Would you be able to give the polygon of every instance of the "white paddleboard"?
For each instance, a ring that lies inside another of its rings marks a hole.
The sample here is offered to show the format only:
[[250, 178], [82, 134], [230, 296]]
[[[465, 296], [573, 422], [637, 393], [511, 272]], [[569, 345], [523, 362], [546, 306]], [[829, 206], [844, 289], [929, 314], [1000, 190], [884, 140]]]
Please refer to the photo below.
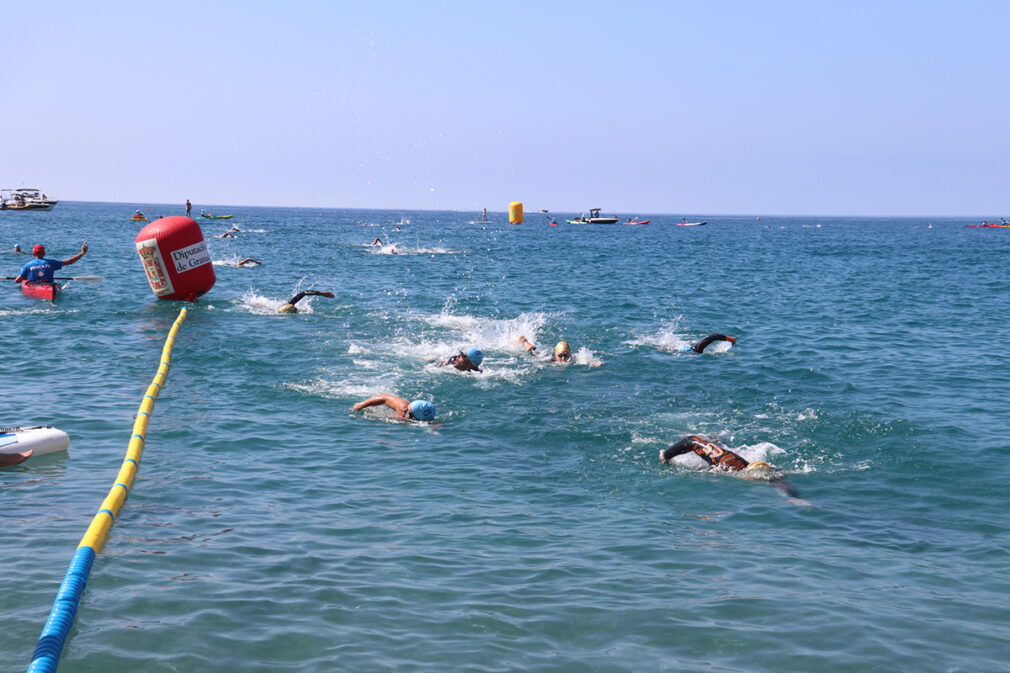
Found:
[[36, 426], [34, 427], [16, 427], [0, 428], [0, 465], [13, 465], [22, 462], [30, 457], [43, 455], [67, 450], [70, 442], [69, 436], [64, 432], [51, 426]]

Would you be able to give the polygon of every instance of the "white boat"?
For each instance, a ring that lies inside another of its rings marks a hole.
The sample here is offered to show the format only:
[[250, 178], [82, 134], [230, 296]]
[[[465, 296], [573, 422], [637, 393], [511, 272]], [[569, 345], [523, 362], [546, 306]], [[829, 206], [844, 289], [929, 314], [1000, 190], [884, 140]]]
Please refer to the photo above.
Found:
[[619, 218], [616, 216], [600, 216], [601, 208], [592, 208], [590, 211], [590, 216], [587, 221], [588, 223], [595, 224], [616, 224]]
[[40, 210], [45, 211], [52, 210], [58, 201], [49, 198], [37, 188], [10, 188], [0, 190], [0, 210], [22, 211], [29, 210]]
[[69, 445], [69, 436], [64, 432], [51, 426], [37, 426], [33, 427], [18, 427], [0, 428], [0, 466], [19, 464], [31, 457], [62, 451], [66, 451]]

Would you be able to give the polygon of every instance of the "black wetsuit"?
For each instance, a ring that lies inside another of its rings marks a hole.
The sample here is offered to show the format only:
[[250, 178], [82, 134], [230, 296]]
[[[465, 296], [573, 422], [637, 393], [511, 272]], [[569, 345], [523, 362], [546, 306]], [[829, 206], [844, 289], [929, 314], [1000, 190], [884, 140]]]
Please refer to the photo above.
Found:
[[693, 452], [702, 458], [711, 466], [732, 471], [744, 470], [750, 463], [719, 443], [697, 435], [688, 435], [662, 452], [662, 461], [667, 462], [676, 456]]
[[716, 341], [728, 341], [729, 338], [721, 334], [712, 334], [690, 347], [692, 350], [700, 354], [712, 343]]

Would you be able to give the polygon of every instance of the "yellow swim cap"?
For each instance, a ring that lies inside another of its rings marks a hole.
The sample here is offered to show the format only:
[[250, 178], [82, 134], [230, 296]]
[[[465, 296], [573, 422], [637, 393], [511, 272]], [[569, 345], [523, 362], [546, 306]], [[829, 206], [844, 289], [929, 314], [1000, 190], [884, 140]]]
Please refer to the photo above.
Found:
[[566, 341], [562, 340], [557, 343], [555, 347], [555, 355], [570, 354], [571, 350], [569, 345]]
[[771, 465], [765, 462], [761, 461], [756, 461], [749, 463], [745, 469], [772, 469]]
[[278, 310], [278, 312], [284, 314], [293, 313], [297, 313], [297, 309], [295, 305], [288, 303], [283, 304]]

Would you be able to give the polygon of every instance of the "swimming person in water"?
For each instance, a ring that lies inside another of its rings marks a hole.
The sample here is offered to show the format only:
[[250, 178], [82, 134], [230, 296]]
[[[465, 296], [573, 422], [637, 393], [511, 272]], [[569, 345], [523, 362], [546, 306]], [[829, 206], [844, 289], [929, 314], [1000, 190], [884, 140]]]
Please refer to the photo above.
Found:
[[247, 264], [261, 265], [262, 263], [261, 261], [253, 258], [246, 258], [236, 263], [236, 267], [242, 267]]
[[296, 304], [302, 299], [307, 296], [321, 296], [329, 298], [335, 298], [334, 293], [325, 291], [308, 290], [299, 292], [278, 309], [279, 313], [289, 314], [290, 313], [297, 313]]
[[740, 473], [740, 476], [757, 480], [773, 481], [778, 488], [791, 498], [797, 498], [796, 489], [783, 479], [782, 472], [764, 461], [750, 462], [729, 449], [718, 440], [698, 435], [687, 435], [669, 447], [660, 451], [659, 457], [663, 463], [670, 464], [675, 457], [693, 452], [700, 457], [715, 470]]
[[351, 410], [358, 411], [368, 407], [383, 405], [395, 410], [397, 419], [406, 420], [429, 421], [433, 420], [436, 414], [436, 407], [432, 402], [425, 400], [417, 400], [410, 402], [404, 398], [391, 394], [380, 394], [354, 404]]
[[441, 362], [438, 362], [435, 366], [440, 367], [448, 365], [452, 365], [457, 370], [466, 372], [471, 371], [481, 372], [478, 366], [482, 363], [484, 355], [482, 351], [475, 347], [469, 347]]
[[719, 334], [712, 334], [693, 345], [682, 345], [678, 347], [678, 353], [688, 353], [692, 352], [700, 354], [711, 344], [716, 341], [725, 341], [734, 344], [737, 338]]
[[[548, 362], [568, 363], [572, 362], [572, 355], [570, 346], [567, 341], [561, 340], [556, 344], [553, 355], [546, 358]], [[519, 335], [518, 340], [519, 344], [524, 348], [532, 355], [536, 355], [536, 346], [526, 339], [525, 335]], [[595, 367], [601, 366], [603, 362], [593, 361], [588, 366]]]

